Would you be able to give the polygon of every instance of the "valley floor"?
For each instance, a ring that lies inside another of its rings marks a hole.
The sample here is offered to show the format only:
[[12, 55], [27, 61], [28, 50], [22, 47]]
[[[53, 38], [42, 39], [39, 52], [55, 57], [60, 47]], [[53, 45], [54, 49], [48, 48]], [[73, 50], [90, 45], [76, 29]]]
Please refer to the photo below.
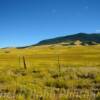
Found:
[[59, 45], [53, 46], [55, 45], [51, 45], [49, 46], [39, 46], [22, 49], [12, 48], [0, 49], [0, 100], [100, 100], [100, 45], [92, 46], [63, 46]]

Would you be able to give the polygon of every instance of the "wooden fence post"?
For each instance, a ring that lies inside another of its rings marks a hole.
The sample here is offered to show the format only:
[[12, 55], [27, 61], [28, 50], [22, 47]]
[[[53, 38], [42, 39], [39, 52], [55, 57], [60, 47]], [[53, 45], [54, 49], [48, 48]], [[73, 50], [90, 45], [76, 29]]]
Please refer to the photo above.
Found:
[[23, 61], [24, 69], [27, 69], [26, 60], [25, 62], [25, 57], [23, 55]]

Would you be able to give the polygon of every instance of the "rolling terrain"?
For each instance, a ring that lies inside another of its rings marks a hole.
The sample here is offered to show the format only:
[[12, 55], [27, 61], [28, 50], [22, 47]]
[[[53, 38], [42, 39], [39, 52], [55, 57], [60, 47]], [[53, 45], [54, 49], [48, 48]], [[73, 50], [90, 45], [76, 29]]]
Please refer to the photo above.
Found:
[[59, 37], [58, 37], [51, 39], [43, 40], [36, 44], [37, 45], [48, 45], [52, 44], [65, 43], [67, 45], [75, 45], [76, 43], [76, 41], [80, 41], [80, 44], [83, 45], [92, 45], [99, 44], [100, 42], [100, 34], [98, 33], [87, 34], [85, 33], [78, 33], [76, 34], [70, 35]]
[[[0, 100], [100, 100], [100, 51], [99, 38], [99, 34], [96, 34], [96, 37], [90, 35], [88, 35], [92, 37], [92, 39], [89, 39], [88, 42], [87, 42], [85, 37], [84, 41], [79, 38], [78, 38], [74, 40], [71, 39], [69, 43], [73, 41], [74, 41], [74, 45], [70, 44], [71, 45], [66, 45], [66, 42], [60, 39], [60, 42], [51, 43], [50, 41], [54, 41], [56, 39], [50, 39], [48, 43], [47, 39], [45, 44], [43, 41], [42, 41], [35, 45], [25, 47], [17, 48], [1, 48], [0, 51]], [[77, 37], [77, 35], [83, 37], [83, 35], [88, 36], [85, 34], [78, 34], [76, 35], [72, 35], [72, 37]], [[80, 43], [84, 44], [83, 43], [83, 42], [87, 44], [87, 45], [81, 45]], [[91, 43], [95, 43], [93, 42], [97, 43], [91, 45], [87, 43]]]

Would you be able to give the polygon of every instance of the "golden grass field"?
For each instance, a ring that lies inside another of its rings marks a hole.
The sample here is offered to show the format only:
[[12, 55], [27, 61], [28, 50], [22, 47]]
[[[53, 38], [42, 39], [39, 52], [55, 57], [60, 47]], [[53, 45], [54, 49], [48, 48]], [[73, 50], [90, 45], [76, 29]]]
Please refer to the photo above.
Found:
[[70, 46], [54, 45], [51, 45], [47, 46], [35, 46], [27, 48], [22, 49], [12, 48], [0, 49], [0, 100], [100, 100], [100, 45], [88, 46]]

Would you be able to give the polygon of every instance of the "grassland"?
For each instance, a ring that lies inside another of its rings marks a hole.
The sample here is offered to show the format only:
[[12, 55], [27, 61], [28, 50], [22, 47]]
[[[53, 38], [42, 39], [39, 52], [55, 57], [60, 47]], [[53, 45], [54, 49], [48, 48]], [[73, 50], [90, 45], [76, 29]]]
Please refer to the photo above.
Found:
[[92, 46], [66, 46], [56, 45], [53, 45], [49, 46], [39, 46], [31, 47], [23, 49], [12, 48], [0, 49], [0, 100], [100, 100], [100, 45]]

